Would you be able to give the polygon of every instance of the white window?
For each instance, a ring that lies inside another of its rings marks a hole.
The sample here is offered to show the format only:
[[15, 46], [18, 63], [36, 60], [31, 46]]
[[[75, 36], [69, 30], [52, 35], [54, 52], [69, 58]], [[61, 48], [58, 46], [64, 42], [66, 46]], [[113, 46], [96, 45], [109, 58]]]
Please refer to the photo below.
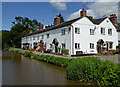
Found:
[[75, 27], [75, 32], [76, 34], [80, 34], [80, 28]]
[[47, 38], [49, 38], [49, 34], [47, 34]]
[[30, 42], [32, 40], [31, 36], [30, 38]]
[[94, 49], [94, 43], [90, 43], [90, 49]]
[[50, 48], [52, 48], [52, 44], [50, 44]]
[[37, 40], [39, 40], [39, 36], [37, 36]]
[[35, 40], [35, 36], [33, 36], [33, 40]]
[[94, 30], [92, 29], [90, 29], [90, 35], [94, 35]]
[[66, 46], [63, 42], [62, 45], [62, 49], [66, 49]]
[[42, 39], [44, 39], [44, 35], [42, 35]]
[[112, 35], [112, 29], [108, 29], [108, 35]]
[[75, 43], [75, 49], [80, 49], [80, 43]]
[[105, 28], [101, 28], [101, 34], [104, 35], [105, 35]]
[[62, 29], [61, 31], [62, 35], [65, 35], [65, 29]]

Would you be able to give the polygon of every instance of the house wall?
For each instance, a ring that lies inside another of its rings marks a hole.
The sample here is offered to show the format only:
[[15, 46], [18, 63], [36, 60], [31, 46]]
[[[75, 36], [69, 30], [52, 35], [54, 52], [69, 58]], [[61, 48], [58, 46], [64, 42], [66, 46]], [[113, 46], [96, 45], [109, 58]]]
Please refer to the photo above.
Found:
[[[69, 51], [69, 54], [72, 55], [76, 55], [76, 51], [81, 51], [85, 54], [97, 54], [97, 42], [99, 39], [103, 39], [104, 42], [113, 42], [113, 47], [112, 49], [108, 49], [110, 50], [114, 49], [115, 51], [117, 44], [118, 46], [118, 34], [115, 27], [114, 26], [108, 18], [106, 18], [103, 22], [98, 25], [93, 24], [88, 18], [84, 17], [83, 18], [75, 22], [70, 26], [63, 27], [58, 29], [51, 30], [46, 32], [41, 33], [32, 35], [31, 36], [24, 37], [22, 39], [22, 43], [28, 43], [32, 44], [32, 47], [30, 48], [33, 48], [33, 43], [36, 42], [40, 42], [41, 39], [42, 41], [42, 35], [44, 35], [44, 39], [43, 40], [45, 44], [46, 42], [47, 49], [52, 49], [54, 53], [55, 51], [55, 49], [54, 44], [52, 48], [50, 48], [50, 44], [52, 44], [54, 38], [58, 38], [57, 39], [59, 43], [59, 45], [57, 45], [62, 47], [62, 43], [65, 43], [66, 45], [66, 49], [70, 50]], [[80, 29], [80, 34], [76, 34], [75, 31], [75, 27], [81, 28]], [[75, 43], [80, 43], [80, 49], [75, 49]], [[105, 28], [105, 35], [102, 35], [101, 32], [101, 27]], [[94, 35], [90, 35], [90, 29], [95, 29]], [[108, 35], [108, 29], [111, 28], [112, 30], [112, 35]], [[90, 43], [93, 43], [94, 45], [94, 49], [90, 49]], [[65, 29], [65, 35], [61, 35], [61, 30], [64, 29]], [[49, 34], [49, 38], [47, 38], [47, 34]], [[35, 35], [35, 40], [33, 40], [33, 35], [34, 37]], [[71, 27], [70, 31], [69, 32], [69, 27]], [[39, 36], [39, 39], [37, 39], [37, 36]], [[30, 40], [30, 37], [32, 38], [31, 42]], [[120, 36], [120, 33], [119, 34]]]
[[[73, 47], [74, 47], [73, 51], [74, 49], [74, 54], [71, 55], [76, 55], [76, 51], [83, 51], [84, 54], [96, 54], [97, 52], [97, 42], [99, 39], [103, 39], [104, 42], [108, 41], [112, 41], [113, 43], [113, 49], [116, 49], [116, 47], [118, 43], [118, 34], [115, 27], [113, 25], [108, 18], [104, 20], [101, 24], [97, 25], [95, 25], [87, 18], [85, 17], [81, 19], [76, 22], [73, 23], [72, 26], [73, 24], [74, 38], [74, 42]], [[79, 27], [80, 29], [80, 34], [75, 34], [75, 27]], [[96, 27], [94, 35], [90, 35], [90, 29], [94, 29]], [[101, 27], [105, 28], [105, 35], [101, 35]], [[75, 43], [80, 43], [80, 49], [75, 49]], [[112, 34], [111, 36], [109, 35], [108, 34], [108, 28], [111, 28], [112, 30]], [[94, 49], [90, 49], [90, 43], [94, 43]], [[106, 22], [107, 21], [109, 22]]]
[[120, 46], [120, 30], [118, 33], [118, 43]]
[[[65, 43], [66, 45], [66, 49], [70, 50], [69, 51], [69, 54], [71, 54], [71, 43], [70, 45], [71, 41], [71, 29], [69, 32], [69, 27], [72, 27], [70, 26], [65, 26], [67, 27], [63, 27], [56, 29], [52, 30], [41, 33], [28, 36], [26, 37], [29, 38], [28, 43], [32, 44], [32, 47], [31, 48], [35, 47], [33, 45], [34, 42], [39, 42], [41, 41], [39, 40], [43, 40], [45, 44], [46, 42], [46, 49], [50, 49], [54, 50], [52, 51], [55, 52], [55, 48], [54, 44], [52, 44], [54, 38], [58, 38], [57, 39], [59, 43], [58, 46], [60, 47], [61, 46], [62, 48], [62, 43]], [[61, 35], [62, 33], [61, 34], [62, 29], [65, 29], [65, 35]], [[50, 48], [50, 44], [54, 45], [51, 47], [53, 48]], [[47, 34], [49, 34], [49, 38], [47, 38]], [[44, 35], [44, 38], [42, 39], [42, 35]], [[35, 35], [35, 40], [33, 40], [33, 38]], [[32, 40], [30, 42], [30, 38], [31, 36]], [[37, 39], [37, 36], [39, 36], [39, 39]], [[24, 43], [23, 41], [22, 43]]]

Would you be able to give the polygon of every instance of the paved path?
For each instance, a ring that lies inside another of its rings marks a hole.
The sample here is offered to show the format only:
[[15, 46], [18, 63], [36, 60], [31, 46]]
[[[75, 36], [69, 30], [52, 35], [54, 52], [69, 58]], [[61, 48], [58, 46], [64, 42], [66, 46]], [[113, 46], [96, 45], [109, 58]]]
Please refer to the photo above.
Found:
[[[70, 57], [59, 55], [52, 54], [46, 53], [44, 53], [33, 51], [34, 54], [43, 55], [48, 55], [58, 57], [67, 58], [71, 59], [69, 58], [77, 58], [75, 57]], [[23, 52], [27, 51], [29, 50], [25, 50], [18, 48], [12, 48], [11, 46], [11, 49], [19, 50]]]

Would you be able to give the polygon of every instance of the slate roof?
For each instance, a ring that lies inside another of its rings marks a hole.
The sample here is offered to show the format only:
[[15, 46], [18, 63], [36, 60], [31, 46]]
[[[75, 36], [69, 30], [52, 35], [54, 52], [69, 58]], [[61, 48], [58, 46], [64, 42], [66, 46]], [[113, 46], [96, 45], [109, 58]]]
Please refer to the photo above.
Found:
[[91, 20], [93, 23], [98, 25], [99, 24], [107, 18], [108, 17], [104, 17], [104, 18], [97, 19], [93, 19]]
[[61, 24], [51, 27], [49, 27], [40, 31], [38, 31], [31, 33], [25, 36], [28, 36], [40, 33], [47, 31], [48, 31], [62, 27], [69, 25], [70, 25], [76, 21], [82, 18], [83, 17], [81, 17], [68, 21], [64, 22]]
[[[70, 25], [78, 20], [82, 18], [83, 17], [81, 17], [68, 21], [64, 22], [61, 24], [51, 27], [49, 27], [40, 31], [38, 31], [31, 33], [25, 36], [28, 36], [40, 33], [48, 31], [62, 27], [69, 25]], [[99, 24], [107, 18], [107, 17], [102, 18], [98, 19], [93, 19], [91, 20], [87, 17], [91, 22], [98, 25]]]

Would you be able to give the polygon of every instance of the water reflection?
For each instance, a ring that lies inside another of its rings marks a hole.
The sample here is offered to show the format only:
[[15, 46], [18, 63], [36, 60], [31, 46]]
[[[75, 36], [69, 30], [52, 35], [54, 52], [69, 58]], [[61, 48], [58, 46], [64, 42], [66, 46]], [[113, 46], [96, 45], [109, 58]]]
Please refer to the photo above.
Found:
[[66, 76], [65, 73], [65, 68], [52, 65], [53, 64], [50, 64], [40, 61], [33, 59], [27, 58], [19, 54], [11, 52], [5, 51], [3, 57], [3, 84], [6, 85], [84, 85], [87, 83], [73, 81], [69, 80], [67, 80], [65, 76]]

